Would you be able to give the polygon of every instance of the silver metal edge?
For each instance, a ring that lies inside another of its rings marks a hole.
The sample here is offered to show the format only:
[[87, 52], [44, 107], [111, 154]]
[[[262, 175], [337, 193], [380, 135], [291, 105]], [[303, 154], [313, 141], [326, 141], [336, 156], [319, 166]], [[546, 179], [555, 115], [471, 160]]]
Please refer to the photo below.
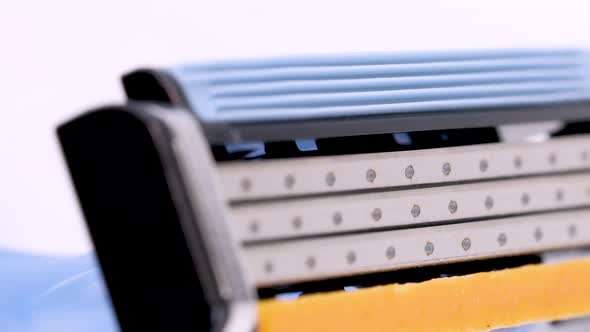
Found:
[[142, 104], [141, 107], [145, 112], [164, 123], [172, 136], [170, 144], [179, 167], [180, 176], [187, 190], [192, 209], [197, 221], [206, 221], [199, 223], [199, 229], [202, 233], [202, 238], [207, 249], [215, 280], [219, 288], [219, 292], [226, 303], [228, 311], [226, 320], [222, 331], [251, 331], [255, 330], [257, 320], [256, 313], [256, 288], [246, 272], [238, 238], [229, 224], [227, 207], [221, 193], [220, 186], [214, 167], [214, 162], [207, 142], [195, 117], [187, 111], [165, 108], [152, 104]]

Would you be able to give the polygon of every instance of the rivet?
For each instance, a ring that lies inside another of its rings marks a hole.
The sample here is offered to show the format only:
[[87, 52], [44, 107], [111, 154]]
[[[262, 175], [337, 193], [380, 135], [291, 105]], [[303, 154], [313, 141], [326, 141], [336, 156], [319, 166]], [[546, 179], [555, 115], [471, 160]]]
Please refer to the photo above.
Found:
[[346, 257], [347, 262], [350, 264], [354, 264], [356, 260], [356, 253], [353, 251], [349, 251]]
[[521, 157], [520, 156], [516, 156], [514, 159], [514, 166], [516, 169], [520, 169], [522, 166], [523, 162]]
[[574, 237], [577, 235], [577, 229], [576, 225], [573, 225], [573, 224], [568, 227], [568, 232], [569, 236], [573, 238]]
[[242, 191], [246, 192], [250, 191], [250, 190], [252, 186], [251, 180], [247, 178], [242, 178], [240, 182], [240, 185], [242, 189]]
[[316, 258], [312, 256], [309, 256], [306, 261], [305, 263], [306, 265], [309, 269], [313, 269], [316, 265]]
[[427, 242], [424, 248], [426, 254], [429, 256], [434, 253], [434, 246], [432, 242]]
[[456, 213], [458, 209], [458, 205], [456, 201], [452, 200], [449, 203], [448, 208], [450, 213], [452, 214]]
[[580, 157], [582, 160], [583, 161], [587, 161], [589, 159], [589, 155], [588, 151], [585, 150], [581, 152]]
[[412, 179], [415, 173], [415, 171], [412, 165], [408, 166], [407, 166], [405, 170], [405, 174], [406, 178], [411, 179]]
[[373, 183], [375, 180], [377, 175], [375, 171], [373, 169], [369, 169], [368, 171], [367, 169], [366, 177], [367, 181]]
[[504, 233], [500, 233], [498, 236], [497, 240], [499, 245], [502, 246], [504, 246], [507, 242], [507, 235]]
[[343, 217], [341, 213], [339, 212], [335, 212], [332, 217], [333, 223], [336, 225], [340, 225], [342, 223], [343, 219]]
[[564, 197], [564, 191], [562, 189], [558, 189], [556, 192], [556, 200], [559, 202], [563, 201]]
[[274, 268], [273, 264], [271, 263], [273, 262], [268, 261], [264, 264], [264, 268], [265, 272], [269, 274], [273, 272]]
[[485, 207], [489, 210], [493, 208], [494, 204], [494, 201], [492, 197], [491, 196], [487, 196], [484, 202]]
[[419, 216], [421, 211], [419, 205], [413, 205], [412, 209], [411, 210], [411, 215], [415, 218]]
[[557, 161], [557, 157], [556, 153], [551, 153], [548, 158], [549, 162], [551, 165], [555, 165]]
[[542, 232], [541, 228], [536, 228], [534, 232], [534, 237], [537, 242], [542, 240], [543, 236], [543, 232]]
[[442, 167], [442, 173], [446, 176], [448, 176], [451, 172], [451, 164], [449, 162], [445, 162]]
[[468, 251], [471, 247], [471, 242], [470, 238], [464, 238], [461, 243], [461, 245], [464, 250], [464, 251]]
[[335, 184], [336, 178], [335, 174], [332, 172], [328, 172], [326, 176], [326, 182], [328, 186], [333, 186]]
[[382, 212], [379, 208], [375, 208], [372, 212], [371, 215], [373, 220], [375, 221], [379, 221], [382, 217]]
[[481, 172], [486, 172], [488, 169], [489, 168], [489, 164], [487, 160], [486, 159], [482, 159], [480, 162], [479, 167]]
[[249, 228], [250, 232], [254, 234], [258, 233], [260, 227], [257, 221], [252, 221], [249, 226]]
[[296, 230], [301, 228], [303, 222], [301, 217], [299, 216], [297, 216], [293, 218], [292, 223], [293, 226]]
[[521, 197], [521, 201], [522, 205], [526, 205], [525, 206], [529, 204], [530, 202], [530, 195], [527, 193], [523, 193]]
[[391, 259], [395, 258], [396, 254], [396, 252], [395, 247], [391, 246], [386, 249], [386, 255], [387, 259], [391, 260]]
[[285, 177], [285, 186], [289, 189], [293, 188], [293, 187], [295, 183], [295, 177], [292, 175], [290, 174]]

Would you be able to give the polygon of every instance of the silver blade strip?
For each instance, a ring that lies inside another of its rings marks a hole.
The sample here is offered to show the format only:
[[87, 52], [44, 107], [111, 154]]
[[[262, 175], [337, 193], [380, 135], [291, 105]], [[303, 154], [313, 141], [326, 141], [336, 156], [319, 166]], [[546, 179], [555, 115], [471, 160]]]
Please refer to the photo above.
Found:
[[536, 212], [590, 206], [590, 173], [498, 181], [419, 189], [292, 200], [237, 206], [232, 209], [233, 221], [242, 241], [253, 242], [265, 240], [293, 238], [302, 236], [335, 234], [344, 232], [377, 230], [385, 228], [414, 227], [427, 223], [444, 223]]
[[557, 138], [547, 142], [533, 143], [500, 143], [410, 151], [321, 157], [294, 158], [278, 160], [268, 160], [222, 163], [219, 167], [223, 190], [227, 199], [232, 202], [263, 199], [381, 188], [480, 180], [586, 169], [590, 169], [590, 135], [579, 135], [569, 137]]
[[590, 244], [590, 210], [575, 211], [510, 218], [460, 224], [352, 235], [321, 239], [312, 239], [243, 248], [252, 275], [258, 286], [270, 286], [311, 280], [322, 279], [365, 273], [450, 262], [545, 251], [551, 249], [576, 247]]

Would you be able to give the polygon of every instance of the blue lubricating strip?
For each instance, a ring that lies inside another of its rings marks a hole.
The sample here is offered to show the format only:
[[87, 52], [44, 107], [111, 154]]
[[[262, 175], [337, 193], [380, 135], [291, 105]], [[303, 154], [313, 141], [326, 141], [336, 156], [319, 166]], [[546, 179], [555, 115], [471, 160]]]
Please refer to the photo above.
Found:
[[178, 67], [170, 70], [186, 96], [192, 109], [206, 122], [247, 122], [303, 120], [411, 112], [438, 111], [511, 106], [590, 100], [590, 56], [584, 51], [566, 49], [562, 50], [517, 50], [390, 54], [335, 56], [314, 56], [226, 62]]

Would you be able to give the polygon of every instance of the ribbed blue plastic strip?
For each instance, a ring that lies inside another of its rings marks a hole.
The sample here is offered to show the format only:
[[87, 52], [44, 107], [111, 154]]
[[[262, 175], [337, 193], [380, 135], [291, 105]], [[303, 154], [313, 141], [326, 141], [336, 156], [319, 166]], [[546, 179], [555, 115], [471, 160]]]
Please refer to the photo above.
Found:
[[476, 108], [512, 106], [590, 100], [590, 58], [587, 52], [574, 50], [504, 50], [498, 51], [454, 52], [302, 57], [240, 61], [177, 67], [171, 70], [193, 109], [204, 122], [248, 122], [305, 119], [330, 118], [411, 112], [457, 110], [467, 111]]
[[497, 49], [495, 50], [451, 51], [381, 53], [362, 53], [331, 55], [321, 55], [291, 56], [233, 61], [213, 62], [202, 64], [185, 65], [180, 68], [185, 72], [224, 71], [287, 67], [340, 66], [394, 64], [426, 63], [439, 62], [497, 59], [514, 59], [536, 57], [549, 57], [560, 58], [580, 56], [581, 52], [577, 49]]
[[586, 79], [577, 68], [567, 68], [565, 69], [543, 70], [529, 70], [483, 73], [474, 73], [447, 75], [417, 76], [409, 77], [393, 77], [358, 79], [319, 80], [304, 80], [277, 82], [267, 82], [233, 85], [215, 86], [211, 88], [211, 98], [254, 97], [268, 95], [281, 95], [306, 94], [338, 92], [388, 91], [427, 88], [473, 86], [499, 84], [568, 81]]

